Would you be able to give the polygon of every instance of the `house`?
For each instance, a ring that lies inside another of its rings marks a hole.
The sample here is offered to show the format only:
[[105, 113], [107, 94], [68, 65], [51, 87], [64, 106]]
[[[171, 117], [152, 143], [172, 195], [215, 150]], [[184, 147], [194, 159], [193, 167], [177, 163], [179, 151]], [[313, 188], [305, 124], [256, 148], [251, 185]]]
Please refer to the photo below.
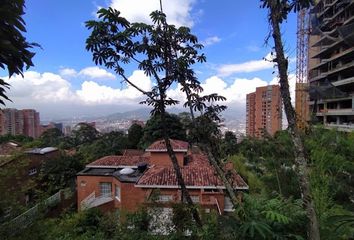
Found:
[[[56, 158], [60, 155], [58, 149], [53, 147], [48, 147], [44, 148], [36, 148], [30, 149], [23, 151], [21, 149], [17, 151], [12, 151], [10, 155], [3, 159], [0, 163], [0, 180], [8, 192], [18, 195], [16, 200], [22, 205], [28, 205], [32, 200], [33, 195], [31, 192], [36, 186], [35, 182], [35, 178], [39, 173], [41, 167], [44, 162], [49, 159]], [[16, 150], [19, 146], [13, 146]]]
[[0, 200], [0, 222], [5, 221], [17, 215], [22, 211], [22, 207], [31, 205], [35, 203], [37, 197], [36, 194], [36, 190], [40, 184], [36, 181], [41, 168], [44, 163], [49, 160], [60, 156], [60, 151], [56, 148], [51, 147], [41, 148], [36, 148], [25, 150], [15, 142], [10, 142], [1, 145], [0, 150], [1, 154], [0, 161], [0, 190], [3, 197]]
[[[77, 174], [77, 186], [78, 208], [80, 210], [97, 207], [104, 211], [119, 210], [129, 212], [136, 211], [142, 205], [156, 202], [165, 208], [170, 208], [172, 203], [181, 202], [182, 196], [173, 167], [166, 148], [164, 140], [159, 140], [150, 145], [144, 152], [119, 156], [107, 156], [99, 159], [87, 165], [85, 169]], [[202, 152], [189, 149], [187, 142], [176, 140], [171, 140], [171, 144], [179, 165], [187, 188], [193, 201], [201, 206], [206, 212], [210, 212], [212, 209], [221, 214], [232, 210], [230, 199], [226, 196], [225, 187], [213, 168], [209, 163], [207, 158]], [[231, 175], [233, 187], [239, 191], [247, 190], [248, 186], [242, 178], [233, 169], [229, 171]]]

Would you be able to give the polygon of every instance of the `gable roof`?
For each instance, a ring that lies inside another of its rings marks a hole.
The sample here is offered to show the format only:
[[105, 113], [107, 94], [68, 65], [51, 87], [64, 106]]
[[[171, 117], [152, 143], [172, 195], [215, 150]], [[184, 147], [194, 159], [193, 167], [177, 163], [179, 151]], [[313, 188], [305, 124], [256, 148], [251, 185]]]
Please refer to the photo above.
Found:
[[136, 149], [125, 149], [123, 153], [123, 156], [140, 156], [144, 154], [144, 150]]
[[[145, 151], [150, 152], [167, 152], [167, 150], [166, 145], [164, 140], [158, 140], [151, 144]], [[187, 152], [188, 150], [188, 142], [183, 141], [179, 140], [170, 139], [171, 145], [175, 153], [176, 152]]]
[[[191, 162], [186, 166], [180, 168], [184, 180], [187, 188], [193, 188], [197, 189], [204, 188], [210, 188], [214, 189], [216, 188], [223, 189], [225, 188], [223, 183], [216, 173], [213, 167], [209, 163], [205, 155], [199, 154], [194, 154], [190, 156]], [[179, 188], [177, 178], [173, 167], [159, 166], [153, 166], [145, 172], [141, 178], [137, 182], [137, 187], [160, 188]], [[236, 171], [232, 171], [231, 175], [233, 187], [236, 189], [248, 189], [248, 186], [241, 176], [236, 173]]]
[[148, 163], [149, 161], [149, 157], [143, 156], [117, 156], [114, 155], [110, 156], [106, 156], [99, 159], [87, 165], [87, 167], [103, 167], [108, 168], [112, 167], [112, 168], [133, 166], [133, 167], [137, 166], [141, 163]]

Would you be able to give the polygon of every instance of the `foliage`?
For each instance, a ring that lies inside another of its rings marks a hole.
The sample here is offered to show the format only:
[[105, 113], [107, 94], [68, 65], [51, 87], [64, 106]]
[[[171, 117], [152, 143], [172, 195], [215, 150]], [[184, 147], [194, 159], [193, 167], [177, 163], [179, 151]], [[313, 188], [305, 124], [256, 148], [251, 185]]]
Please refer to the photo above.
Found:
[[14, 141], [19, 143], [21, 144], [25, 144], [30, 142], [34, 140], [32, 139], [34, 138], [23, 135], [15, 135], [8, 134], [0, 136], [0, 144], [5, 143], [10, 141]]
[[75, 183], [76, 173], [82, 170], [83, 166], [77, 158], [70, 156], [61, 155], [60, 157], [48, 159], [44, 162], [41, 168], [38, 180], [41, 186], [42, 191], [46, 193], [47, 195], [51, 195], [57, 192], [61, 189], [65, 188], [70, 187], [74, 189]]
[[101, 157], [111, 155], [117, 155], [122, 154], [123, 150], [129, 147], [129, 145], [127, 136], [121, 132], [117, 132], [113, 131], [102, 135], [97, 137], [97, 139], [90, 143], [83, 144], [78, 147], [78, 153], [83, 160], [83, 163], [86, 164]]
[[39, 140], [43, 142], [43, 147], [46, 146], [53, 146], [51, 147], [57, 146], [59, 145], [62, 139], [63, 135], [63, 133], [57, 128], [52, 128], [43, 132], [39, 139]]
[[[29, 50], [32, 48], [39, 45], [35, 43], [29, 43], [23, 35], [26, 32], [25, 23], [22, 17], [24, 13], [24, 0], [2, 0], [0, 6], [1, 17], [0, 20], [0, 68], [4, 69], [7, 68], [10, 77], [14, 74], [23, 74], [24, 67], [27, 69], [33, 65], [32, 59], [35, 54]], [[9, 88], [9, 84], [2, 79], [0, 79], [0, 97], [6, 100], [10, 100], [5, 93], [7, 88]], [[5, 105], [4, 101], [0, 99], [1, 104]]]
[[[272, 198], [268, 199], [267, 197], [261, 195], [257, 196], [256, 195], [252, 196], [245, 195], [243, 208], [244, 207], [245, 211], [236, 210], [235, 215], [236, 218], [240, 219], [238, 234], [239, 239], [249, 239], [250, 237], [253, 239], [287, 239], [290, 235], [295, 236], [304, 236], [305, 232], [303, 228], [303, 221], [305, 221], [305, 214], [302, 209], [301, 202], [290, 199], [285, 199], [281, 197]], [[247, 213], [244, 215], [240, 215], [240, 213]]]
[[184, 233], [189, 230], [193, 227], [193, 223], [192, 214], [190, 210], [185, 204], [181, 203], [177, 203], [173, 205], [173, 207], [172, 222], [176, 231], [177, 235], [183, 236]]
[[129, 148], [137, 149], [140, 141], [143, 136], [143, 127], [138, 124], [134, 123], [135, 124], [132, 124], [128, 130], [128, 136]]
[[87, 123], [80, 123], [76, 125], [74, 130], [72, 132], [72, 137], [74, 145], [77, 146], [84, 144], [88, 144], [91, 143], [98, 138], [99, 134], [99, 133], [96, 129], [96, 128]]
[[24, 210], [23, 201], [25, 194], [31, 189], [33, 189], [34, 183], [33, 179], [30, 179], [24, 182], [23, 181], [22, 176], [26, 176], [28, 173], [28, 160], [24, 154], [19, 153], [7, 158], [6, 163], [1, 166], [0, 171], [0, 189], [1, 193], [0, 204], [0, 222], [8, 219], [2, 218], [9, 213], [11, 218], [12, 217]]
[[221, 152], [226, 156], [230, 156], [235, 154], [238, 152], [237, 149], [237, 140], [236, 136], [233, 132], [229, 131], [226, 131], [224, 135], [224, 137], [221, 144]]
[[[192, 207], [193, 203], [185, 186], [183, 178], [178, 165], [176, 157], [171, 146], [170, 139], [174, 137], [170, 135], [168, 131], [172, 128], [166, 121], [166, 107], [178, 104], [178, 100], [170, 98], [167, 94], [168, 89], [174, 84], [179, 84], [182, 86], [181, 90], [186, 93], [187, 99], [185, 106], [189, 107], [192, 113], [197, 110], [214, 121], [220, 121], [218, 114], [227, 107], [209, 103], [226, 99], [215, 93], [201, 97], [199, 93], [203, 90], [192, 69], [191, 66], [199, 61], [201, 63], [206, 61], [205, 55], [198, 52], [203, 46], [198, 43], [197, 37], [190, 33], [190, 29], [183, 27], [176, 28], [176, 26], [167, 24], [166, 16], [162, 11], [162, 4], [160, 0], [161, 11], [155, 11], [150, 14], [152, 25], [141, 23], [131, 23], [124, 18], [120, 16], [120, 12], [112, 8], [104, 9], [100, 9], [98, 12], [99, 21], [87, 21], [86, 25], [92, 32], [86, 42], [86, 49], [92, 52], [95, 63], [114, 70], [126, 82], [142, 93], [147, 97], [145, 101], [140, 102], [153, 107], [151, 111], [152, 115], [159, 115], [161, 119], [162, 136], [166, 143], [166, 147], [174, 168], [178, 182], [185, 197], [188, 204]], [[138, 69], [143, 70], [146, 75], [153, 78], [155, 85], [151, 90], [142, 89], [127, 78], [123, 66], [127, 64], [134, 64]], [[198, 213], [192, 209], [194, 218], [198, 225], [202, 225]], [[148, 144], [146, 141], [142, 144]]]
[[309, 153], [312, 163], [311, 182], [316, 209], [320, 224], [320, 228], [323, 239], [330, 239], [334, 237], [338, 239], [346, 239], [350, 233], [353, 233], [354, 229], [351, 225], [345, 225], [335, 232], [335, 225], [329, 223], [333, 216], [349, 214], [354, 208], [351, 198], [354, 192], [352, 176], [354, 175], [354, 165], [352, 158], [354, 151], [354, 142], [350, 134], [345, 133], [332, 130], [328, 130], [320, 128], [314, 128], [309, 134], [305, 142], [309, 148]]
[[249, 187], [249, 192], [253, 194], [254, 193], [260, 193], [264, 191], [265, 191], [265, 186], [258, 173], [253, 171], [253, 169], [250, 165], [247, 160], [242, 154], [237, 154], [239, 155], [234, 155], [228, 158], [233, 164], [238, 174], [245, 180]]
[[[147, 147], [155, 141], [163, 138], [162, 120], [161, 115], [157, 114], [153, 116], [147, 121], [145, 126], [143, 130], [143, 137], [142, 137], [139, 145], [145, 148]], [[186, 140], [186, 131], [177, 115], [173, 114], [170, 114], [166, 113], [165, 118], [166, 125], [169, 126], [167, 130], [167, 132], [168, 136], [172, 139], [182, 140]]]
[[276, 192], [286, 197], [294, 196], [299, 197], [300, 196], [299, 191], [298, 179], [293, 167], [294, 165], [293, 146], [289, 134], [285, 131], [281, 131], [276, 133], [274, 137], [269, 137], [261, 139], [248, 138], [242, 141], [238, 147], [240, 152], [244, 158], [244, 164], [246, 168], [251, 171], [253, 175], [252, 178], [256, 176], [264, 183], [266, 192], [271, 193]]

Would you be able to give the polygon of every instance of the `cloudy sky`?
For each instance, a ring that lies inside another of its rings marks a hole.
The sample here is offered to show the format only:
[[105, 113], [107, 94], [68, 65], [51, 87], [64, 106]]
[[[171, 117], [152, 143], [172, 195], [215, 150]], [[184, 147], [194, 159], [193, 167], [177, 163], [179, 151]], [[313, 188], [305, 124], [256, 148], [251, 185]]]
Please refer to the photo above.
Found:
[[[8, 102], [6, 107], [25, 108], [34, 108], [39, 111], [43, 120], [56, 119], [64, 117], [97, 116], [141, 108], [138, 102], [143, 98], [135, 89], [125, 84], [120, 77], [104, 68], [96, 66], [93, 62], [90, 53], [85, 50], [85, 41], [90, 33], [85, 27], [85, 21], [96, 18], [96, 11], [102, 7], [113, 7], [121, 11], [122, 15], [132, 22], [149, 22], [149, 13], [159, 8], [159, 0], [63, 0], [59, 1], [37, 0], [27, 2], [25, 18], [27, 26], [27, 37], [29, 42], [38, 42], [43, 49], [35, 49], [36, 55], [33, 59], [35, 66], [24, 73], [24, 77], [15, 76], [8, 80], [7, 71], [0, 71], [0, 76], [7, 80], [11, 85], [8, 95], [12, 99], [13, 103]], [[266, 15], [266, 10], [260, 8], [258, 0], [239, 1], [229, 0], [210, 1], [202, 0], [163, 0], [163, 8], [169, 23], [179, 26], [188, 26], [205, 47], [203, 51], [207, 57], [207, 63], [196, 65], [194, 69], [206, 93], [216, 92], [226, 97], [229, 108], [243, 113], [245, 107], [245, 94], [254, 91], [257, 86], [277, 83], [276, 76], [272, 63], [262, 60], [270, 55], [272, 42], [267, 46], [264, 42], [269, 30]], [[296, 35], [296, 20], [295, 15], [291, 15], [283, 28], [283, 33], [286, 40], [286, 48], [290, 61], [290, 74], [295, 73]], [[148, 90], [154, 83], [142, 72], [133, 67], [129, 66], [126, 70], [130, 80], [143, 89]], [[169, 95], [178, 99], [183, 99], [178, 87], [176, 86], [169, 91]]]

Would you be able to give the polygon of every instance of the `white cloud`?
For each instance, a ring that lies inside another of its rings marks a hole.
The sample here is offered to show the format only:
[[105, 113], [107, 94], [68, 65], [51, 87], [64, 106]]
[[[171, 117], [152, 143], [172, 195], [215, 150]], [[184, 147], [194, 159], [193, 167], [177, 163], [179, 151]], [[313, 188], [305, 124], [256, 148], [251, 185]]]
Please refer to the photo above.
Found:
[[59, 74], [62, 76], [66, 76], [69, 77], [76, 76], [77, 74], [76, 70], [75, 70], [71, 68], [62, 68], [59, 70]]
[[[94, 115], [107, 114], [112, 106], [118, 109], [114, 111], [125, 110], [131, 106], [138, 107], [139, 102], [144, 99], [143, 95], [130, 85], [122, 85], [120, 89], [100, 84], [93, 81], [85, 81], [75, 90], [68, 80], [57, 74], [47, 72], [41, 73], [30, 71], [26, 71], [23, 78], [18, 75], [12, 77], [7, 81], [12, 87], [6, 92], [13, 103], [7, 102], [5, 107], [24, 108], [34, 108], [41, 112], [45, 118], [52, 116], [60, 117], [79, 116], [76, 114], [84, 114], [89, 112]], [[147, 90], [151, 89], [152, 84], [150, 78], [146, 76], [143, 71], [137, 70], [128, 78], [142, 89]], [[4, 80], [9, 77], [3, 77]]]
[[112, 80], [116, 79], [115, 75], [114, 75], [106, 70], [98, 67], [96, 66], [92, 67], [88, 67], [81, 70], [78, 74], [78, 75], [92, 79], [103, 80]]
[[[235, 78], [231, 84], [227, 84], [224, 80], [217, 76], [212, 76], [204, 81], [201, 85], [204, 90], [203, 94], [207, 94], [216, 93], [227, 98], [226, 102], [223, 102], [227, 105], [237, 104], [241, 104], [243, 109], [246, 99], [246, 94], [256, 91], [256, 87], [259, 87], [268, 85], [267, 81], [261, 79], [256, 77], [251, 79], [241, 78]], [[179, 100], [182, 104], [186, 101], [185, 94], [180, 91], [181, 86], [178, 84], [177, 88], [169, 90], [167, 94], [170, 97]], [[269, 83], [270, 84], [274, 83]]]
[[24, 78], [18, 75], [14, 76], [8, 80], [11, 87], [8, 92], [11, 99], [15, 102], [38, 102], [43, 101], [52, 102], [65, 101], [69, 101], [75, 98], [71, 90], [71, 86], [69, 82], [60, 76], [56, 74], [46, 72], [42, 74], [33, 71], [29, 71], [24, 73]]
[[218, 70], [218, 75], [223, 76], [228, 76], [237, 73], [245, 73], [254, 72], [258, 71], [272, 68], [274, 66], [274, 62], [268, 61], [274, 57], [270, 54], [269, 54], [264, 58], [268, 60], [263, 59], [259, 60], [254, 60], [242, 63], [236, 64], [229, 64], [221, 65], [219, 69]]
[[[119, 105], [126, 104], [135, 104], [143, 99], [143, 95], [137, 90], [133, 87], [129, 85], [126, 88], [120, 89], [98, 84], [98, 83], [91, 81], [86, 81], [82, 83], [81, 89], [76, 91], [76, 93], [80, 100], [87, 104], [115, 104]], [[135, 84], [140, 88], [144, 90], [150, 90], [152, 85], [150, 78], [145, 75], [142, 71], [138, 70], [133, 72], [132, 76], [129, 77], [129, 80]]]
[[201, 42], [204, 46], [208, 46], [212, 45], [221, 41], [221, 39], [217, 36], [212, 36], [214, 37], [209, 37], [203, 41]]
[[[127, 18], [131, 22], [140, 22], [151, 23], [149, 15], [152, 12], [156, 10], [160, 10], [159, 0], [111, 0], [110, 6], [120, 11], [123, 17]], [[163, 1], [163, 11], [167, 16], [167, 20], [169, 24], [173, 24], [177, 26], [185, 26], [192, 27], [194, 23], [191, 14], [192, 7], [195, 1], [196, 0], [169, 0], [167, 1]]]
[[[26, 108], [34, 108], [40, 111], [43, 117], [54, 116], [81, 116], [79, 114], [89, 114], [102, 115], [114, 112], [120, 112], [139, 107], [138, 103], [146, 98], [141, 93], [131, 86], [123, 84], [122, 86], [114, 87], [99, 83], [90, 80], [84, 81], [75, 89], [65, 77], [48, 72], [42, 73], [31, 71], [24, 72], [24, 79], [20, 76], [14, 76], [8, 80], [12, 87], [7, 92], [14, 103], [7, 103], [7, 107]], [[226, 104], [232, 109], [238, 110], [240, 114], [244, 113], [246, 94], [255, 91], [257, 87], [264, 86], [270, 84], [278, 84], [276, 77], [269, 82], [256, 77], [251, 79], [241, 78], [236, 78], [231, 82], [227, 82], [220, 77], [216, 76], [212, 76], [201, 82], [204, 90], [204, 94], [217, 93], [227, 98]], [[153, 85], [151, 79], [145, 75], [143, 71], [137, 70], [128, 78], [135, 84], [144, 90], [149, 90]], [[180, 91], [181, 86], [179, 85], [167, 91], [168, 96], [178, 100], [183, 104], [185, 101], [185, 94]], [[295, 75], [291, 74], [289, 77], [292, 100], [294, 100], [295, 79]]]

